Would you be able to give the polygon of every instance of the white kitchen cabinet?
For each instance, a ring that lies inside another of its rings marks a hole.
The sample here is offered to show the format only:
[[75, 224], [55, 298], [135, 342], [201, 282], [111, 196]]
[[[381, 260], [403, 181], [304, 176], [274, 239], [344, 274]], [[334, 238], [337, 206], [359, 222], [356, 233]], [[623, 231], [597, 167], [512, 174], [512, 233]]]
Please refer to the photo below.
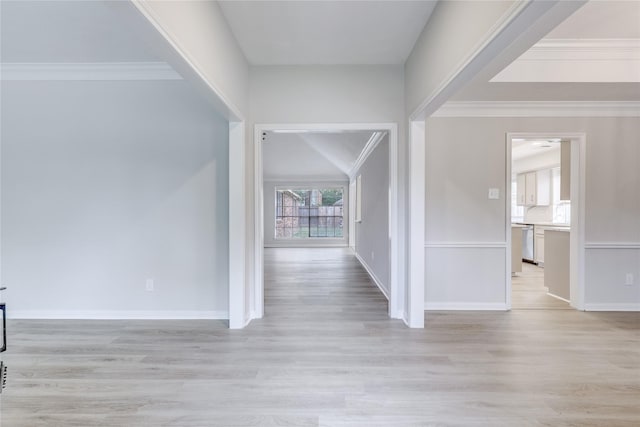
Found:
[[521, 206], [547, 206], [550, 204], [551, 188], [551, 172], [550, 168], [545, 170], [535, 171], [517, 175], [517, 204]]
[[535, 206], [537, 203], [537, 196], [536, 192], [537, 188], [537, 179], [536, 172], [530, 172], [525, 175], [525, 190], [526, 200], [525, 205], [530, 206]]

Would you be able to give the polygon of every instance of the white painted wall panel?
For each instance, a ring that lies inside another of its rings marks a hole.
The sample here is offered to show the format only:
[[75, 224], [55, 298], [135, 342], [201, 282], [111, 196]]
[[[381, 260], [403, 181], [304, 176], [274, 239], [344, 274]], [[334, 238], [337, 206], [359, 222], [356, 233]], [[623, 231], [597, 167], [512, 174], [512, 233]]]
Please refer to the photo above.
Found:
[[505, 309], [505, 248], [485, 248], [461, 247], [437, 248], [431, 247], [426, 249], [426, 255], [425, 264], [426, 268], [425, 309]]
[[[585, 274], [586, 284], [585, 304], [587, 309], [602, 310], [640, 310], [640, 249], [598, 249], [590, 248], [586, 251], [586, 270]], [[633, 275], [634, 281], [633, 285], [626, 285], [626, 275], [629, 273]]]
[[[228, 124], [182, 81], [167, 82], [3, 82], [2, 137], [2, 279], [12, 290], [5, 295], [14, 313], [55, 312], [122, 315], [153, 313], [155, 317], [178, 312], [186, 316], [224, 316], [228, 307]], [[149, 277], [155, 280], [155, 292], [147, 292], [144, 284]]]

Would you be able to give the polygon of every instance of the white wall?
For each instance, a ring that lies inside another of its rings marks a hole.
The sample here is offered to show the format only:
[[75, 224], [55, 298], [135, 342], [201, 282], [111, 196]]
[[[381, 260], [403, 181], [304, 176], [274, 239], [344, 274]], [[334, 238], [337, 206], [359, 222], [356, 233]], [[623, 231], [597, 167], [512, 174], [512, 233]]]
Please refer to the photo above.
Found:
[[[288, 182], [278, 181], [264, 181], [264, 200], [264, 243], [265, 247], [334, 247], [347, 246], [349, 231], [349, 184], [348, 180], [322, 181], [304, 181], [297, 180]], [[311, 186], [318, 188], [343, 188], [344, 213], [343, 230], [343, 238], [323, 238], [303, 240], [275, 240], [275, 216], [276, 202], [275, 195], [276, 187], [303, 188], [308, 188]]]
[[[640, 272], [640, 187], [640, 147], [636, 141], [640, 131], [640, 121], [636, 118], [429, 118], [426, 123], [426, 237], [428, 250], [425, 262], [427, 275], [425, 298], [427, 306], [458, 306], [497, 307], [505, 302], [504, 263], [502, 254], [491, 255], [504, 250], [506, 221], [504, 204], [506, 163], [505, 132], [586, 132], [586, 215], [586, 306], [602, 309], [604, 304], [611, 309], [640, 305], [640, 281], [631, 286], [624, 286], [624, 274], [630, 272], [637, 276]], [[486, 191], [491, 187], [500, 188], [501, 200], [488, 200]], [[460, 264], [458, 269], [446, 270], [447, 266], [466, 259], [470, 262]], [[466, 275], [465, 270], [475, 271], [473, 277]], [[610, 249], [600, 248], [605, 243]]]
[[389, 295], [389, 277], [390, 273], [389, 264], [390, 256], [389, 223], [389, 139], [387, 134], [369, 156], [354, 176], [361, 175], [361, 195], [362, 221], [355, 224], [356, 241], [355, 250], [359, 259], [366, 267], [387, 296]]
[[[184, 81], [122, 82], [2, 82], [2, 281], [11, 288], [6, 295], [13, 317], [37, 317], [225, 317], [228, 309], [228, 126]], [[147, 277], [155, 280], [155, 292], [144, 291]]]
[[253, 66], [250, 73], [251, 117], [255, 123], [302, 123], [395, 122], [401, 124], [404, 120], [403, 89], [403, 66]]

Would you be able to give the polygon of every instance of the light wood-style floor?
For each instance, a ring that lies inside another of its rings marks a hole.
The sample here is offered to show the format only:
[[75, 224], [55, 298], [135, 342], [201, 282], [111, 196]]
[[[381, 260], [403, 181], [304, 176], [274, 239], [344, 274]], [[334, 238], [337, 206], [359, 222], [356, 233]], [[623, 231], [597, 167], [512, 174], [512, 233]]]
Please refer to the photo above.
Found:
[[518, 272], [515, 276], [512, 276], [512, 309], [544, 309], [548, 310], [555, 309], [572, 309], [567, 302], [551, 296], [547, 294], [548, 288], [544, 286], [544, 268], [528, 263], [523, 263], [522, 268], [522, 272]]
[[640, 426], [640, 313], [588, 313], [571, 310], [520, 310], [508, 312], [427, 312], [425, 330], [412, 330], [386, 316], [386, 301], [348, 250], [267, 249], [266, 254], [266, 317], [243, 330], [231, 332], [223, 321], [10, 321], [10, 350], [3, 357], [9, 365], [9, 386], [2, 395], [1, 427], [28, 426], [521, 426]]

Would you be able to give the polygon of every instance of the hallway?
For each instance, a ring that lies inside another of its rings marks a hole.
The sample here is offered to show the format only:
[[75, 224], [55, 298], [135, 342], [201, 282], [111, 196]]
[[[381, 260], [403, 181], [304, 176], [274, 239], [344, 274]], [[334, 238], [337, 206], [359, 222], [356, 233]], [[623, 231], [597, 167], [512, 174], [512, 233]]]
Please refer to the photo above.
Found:
[[267, 248], [265, 252], [264, 280], [265, 284], [265, 318], [266, 322], [286, 323], [294, 319], [299, 327], [301, 322], [310, 328], [319, 325], [324, 328], [328, 324], [336, 323], [343, 330], [351, 325], [359, 329], [363, 326], [362, 322], [401, 323], [389, 320], [387, 313], [387, 299], [371, 280], [350, 249], [346, 248]]

